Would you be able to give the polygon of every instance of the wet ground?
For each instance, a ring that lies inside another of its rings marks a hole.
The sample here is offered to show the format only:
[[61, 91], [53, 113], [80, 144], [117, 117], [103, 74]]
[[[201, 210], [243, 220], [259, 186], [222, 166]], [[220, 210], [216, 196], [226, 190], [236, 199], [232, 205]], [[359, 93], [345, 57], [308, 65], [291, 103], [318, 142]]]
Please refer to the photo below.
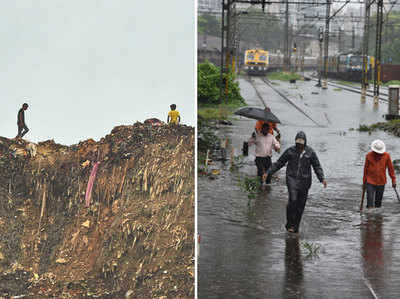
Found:
[[[285, 230], [287, 193], [285, 182], [285, 167], [279, 171], [270, 188], [249, 201], [247, 194], [238, 187], [238, 176], [256, 176], [253, 147], [238, 173], [229, 171], [229, 161], [224, 164], [217, 162], [211, 167], [221, 169], [221, 173], [215, 181], [203, 176], [198, 178], [198, 227], [201, 238], [198, 276], [199, 298], [375, 298], [400, 298], [400, 205], [391, 186], [389, 176], [383, 200], [383, 208], [378, 211], [359, 213], [364, 158], [372, 141], [378, 138], [383, 140], [393, 159], [399, 159], [400, 139], [382, 132], [371, 134], [349, 130], [363, 124], [371, 124], [383, 120], [382, 116], [387, 112], [387, 105], [382, 104], [375, 110], [370, 98], [362, 105], [359, 96], [345, 91], [323, 90], [314, 87], [315, 82], [298, 82], [297, 85], [279, 82], [273, 86], [289, 97], [308, 117], [292, 106], [258, 78], [253, 78], [253, 85], [243, 77], [240, 81], [242, 94], [250, 106], [264, 106], [255, 91], [255, 87], [263, 99], [283, 123], [279, 126], [282, 134], [282, 152], [294, 143], [294, 136], [301, 128], [307, 134], [308, 144], [316, 151], [324, 170], [328, 185], [326, 190], [314, 176], [298, 237], [287, 234]], [[233, 126], [221, 128], [217, 133], [220, 138], [230, 138], [229, 152], [233, 149], [236, 156], [241, 154], [242, 144], [251, 134], [255, 121], [243, 118], [235, 120]], [[308, 245], [319, 248], [316, 253], [309, 255]], [[280, 154], [274, 153], [273, 162]]]

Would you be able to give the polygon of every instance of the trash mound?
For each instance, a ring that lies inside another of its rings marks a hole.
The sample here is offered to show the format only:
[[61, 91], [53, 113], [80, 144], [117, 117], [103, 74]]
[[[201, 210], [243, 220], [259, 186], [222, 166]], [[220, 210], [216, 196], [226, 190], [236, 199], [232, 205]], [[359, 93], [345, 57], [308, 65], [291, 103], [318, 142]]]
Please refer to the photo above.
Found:
[[31, 298], [181, 298], [194, 297], [194, 128], [186, 126], [153, 125], [137, 123], [129, 126], [118, 126], [98, 142], [90, 139], [71, 146], [60, 145], [51, 140], [36, 144], [22, 140], [18, 141], [0, 137], [0, 297], [23, 296]]

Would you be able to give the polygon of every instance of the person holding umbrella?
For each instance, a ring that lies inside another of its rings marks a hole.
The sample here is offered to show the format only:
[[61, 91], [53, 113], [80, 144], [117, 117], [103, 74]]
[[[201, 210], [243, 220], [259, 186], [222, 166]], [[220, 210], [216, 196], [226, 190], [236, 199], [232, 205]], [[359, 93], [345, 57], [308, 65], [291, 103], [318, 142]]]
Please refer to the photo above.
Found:
[[[280, 123], [280, 120], [271, 112], [269, 108], [267, 109], [263, 109], [256, 107], [246, 107], [240, 108], [233, 113], [237, 115], [252, 119], [255, 119], [259, 121], [258, 123], [261, 129], [264, 123]], [[244, 156], [248, 156], [248, 143], [244, 141], [242, 150]], [[269, 131], [272, 136], [273, 132], [270, 125], [269, 127]], [[260, 133], [260, 130], [256, 130], [256, 132]]]
[[273, 163], [268, 173], [269, 177], [287, 164], [286, 171], [286, 182], [289, 197], [287, 207], [287, 216], [286, 231], [293, 233], [298, 233], [303, 212], [305, 207], [309, 189], [311, 186], [312, 173], [311, 175], [311, 167], [313, 168], [316, 175], [325, 188], [327, 185], [321, 165], [315, 151], [307, 145], [307, 140], [304, 132], [301, 131], [297, 133], [295, 140], [295, 145], [287, 149], [280, 157], [277, 162]]
[[252, 137], [249, 139], [248, 144], [250, 146], [254, 144], [256, 145], [256, 157], [255, 161], [257, 168], [257, 175], [259, 178], [262, 185], [263, 185], [266, 178], [266, 174], [272, 163], [271, 159], [272, 153], [272, 148], [277, 152], [280, 148], [280, 144], [273, 135], [268, 132], [270, 128], [268, 123], [264, 123], [261, 128], [261, 132], [253, 133]]
[[386, 170], [387, 168], [392, 181], [392, 187], [396, 189], [396, 178], [393, 165], [392, 163], [391, 156], [386, 152], [386, 148], [384, 142], [380, 140], [374, 140], [371, 145], [371, 151], [366, 155], [364, 167], [363, 184], [363, 191], [367, 190], [367, 208], [380, 208], [382, 204], [382, 200], [385, 186], [386, 182]]
[[[274, 122], [269, 122], [262, 120], [258, 120], [256, 123], [255, 128], [256, 132], [261, 132], [262, 126], [265, 122], [266, 123], [269, 125], [269, 132], [272, 136], [273, 135], [273, 131], [275, 131], [277, 132], [277, 136], [276, 138], [279, 142], [280, 138], [280, 131], [277, 127], [277, 124]], [[271, 108], [267, 107], [263, 110], [269, 113], [271, 112]]]

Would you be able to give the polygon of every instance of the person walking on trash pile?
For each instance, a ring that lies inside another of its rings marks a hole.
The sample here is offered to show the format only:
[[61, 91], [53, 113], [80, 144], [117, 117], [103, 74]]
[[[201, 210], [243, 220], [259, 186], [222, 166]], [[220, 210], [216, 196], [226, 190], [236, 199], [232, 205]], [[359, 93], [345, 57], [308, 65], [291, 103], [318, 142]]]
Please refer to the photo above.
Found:
[[367, 192], [367, 209], [374, 208], [374, 207], [379, 208], [381, 207], [385, 184], [386, 184], [386, 169], [388, 169], [389, 175], [392, 180], [392, 187], [396, 189], [396, 178], [393, 165], [392, 163], [391, 156], [386, 152], [386, 148], [384, 142], [380, 140], [376, 140], [372, 142], [371, 147], [372, 151], [367, 154], [365, 159], [363, 181], [363, 187]]
[[[262, 126], [265, 122], [266, 123], [269, 125], [269, 133], [272, 135], [274, 135], [273, 131], [276, 131], [277, 133], [276, 139], [279, 141], [280, 141], [281, 134], [280, 136], [280, 131], [277, 127], [277, 124], [272, 122], [267, 122], [262, 120], [258, 120], [256, 123], [255, 128], [256, 132], [261, 132]], [[269, 107], [266, 107], [264, 110], [268, 112], [270, 112], [271, 111]]]
[[[266, 123], [262, 125], [261, 132], [253, 133], [253, 136], [249, 139], [248, 144], [250, 146], [254, 144], [256, 145], [255, 154], [256, 152], [256, 157], [255, 161], [257, 168], [257, 174], [260, 179], [261, 184], [263, 184], [266, 178], [266, 174], [272, 163], [271, 159], [272, 153], [272, 148], [277, 152], [280, 148], [280, 144], [275, 137], [269, 133], [270, 126]], [[271, 182], [267, 179], [267, 183]]]
[[167, 123], [171, 124], [175, 124], [177, 125], [179, 124], [181, 119], [180, 120], [180, 115], [178, 111], [176, 110], [176, 106], [175, 104], [171, 104], [170, 106], [171, 110], [168, 114]]
[[25, 123], [25, 117], [24, 113], [28, 108], [28, 104], [26, 103], [24, 103], [22, 107], [19, 111], [17, 116], [18, 134], [16, 137], [17, 138], [22, 138], [29, 130]]
[[287, 164], [286, 171], [286, 183], [288, 190], [287, 218], [287, 222], [285, 226], [287, 231], [293, 233], [298, 233], [302, 215], [305, 207], [309, 189], [311, 188], [312, 178], [311, 167], [312, 167], [317, 177], [324, 187], [327, 188], [327, 183], [324, 177], [324, 174], [318, 158], [314, 150], [307, 145], [307, 140], [304, 132], [301, 131], [297, 133], [295, 140], [295, 145], [287, 149], [280, 157], [277, 162], [272, 165], [268, 174], [269, 177]]

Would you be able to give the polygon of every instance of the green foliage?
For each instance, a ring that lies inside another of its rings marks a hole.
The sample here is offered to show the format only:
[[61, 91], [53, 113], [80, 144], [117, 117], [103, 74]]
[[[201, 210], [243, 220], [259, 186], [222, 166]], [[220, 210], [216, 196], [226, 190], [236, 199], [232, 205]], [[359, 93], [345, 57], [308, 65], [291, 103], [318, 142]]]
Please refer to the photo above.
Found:
[[[384, 22], [391, 25], [387, 26], [383, 25], [382, 38], [382, 48], [381, 53], [382, 63], [388, 63], [390, 57], [393, 64], [400, 64], [400, 50], [399, 52], [400, 44], [400, 31], [397, 30], [400, 24], [400, 12], [396, 11], [391, 11], [388, 16], [388, 20]], [[371, 14], [370, 23], [374, 25], [370, 28], [369, 40], [369, 55], [375, 56], [376, 32], [376, 14], [372, 15]]]
[[360, 124], [358, 130], [362, 132], [367, 132], [371, 131], [370, 127], [367, 125]]
[[[207, 61], [198, 65], [198, 104], [211, 104], [215, 105], [220, 103], [220, 87], [221, 83], [220, 78], [220, 68], [211, 63]], [[235, 103], [243, 105], [245, 104], [244, 100], [241, 96], [239, 87], [237, 82], [234, 81], [235, 77], [233, 73], [231, 72], [227, 74], [224, 74], [224, 78], [228, 81], [228, 88], [227, 105]]]
[[389, 81], [383, 84], [384, 86], [395, 85], [400, 85], [400, 81], [398, 80], [393, 80]]
[[338, 83], [344, 85], [352, 86], [356, 85], [356, 83], [347, 81], [339, 80]]
[[235, 156], [233, 157], [233, 161], [231, 161], [231, 164], [230, 171], [235, 171], [239, 169], [239, 168], [243, 166], [243, 160], [244, 156], [242, 155], [238, 155], [240, 156]]
[[251, 199], [255, 198], [259, 190], [261, 185], [258, 177], [253, 178], [249, 177], [245, 177], [241, 179], [239, 177], [239, 181], [238, 183], [241, 190], [247, 193], [248, 193], [248, 198]]
[[291, 81], [289, 80], [303, 80], [303, 77], [300, 75], [296, 73], [284, 72], [273, 72], [266, 75], [269, 80]]
[[301, 242], [302, 247], [306, 250], [306, 257], [319, 257], [319, 251], [321, 246], [318, 244], [310, 243], [306, 241], [302, 241], [304, 242]]
[[360, 125], [358, 130], [364, 132], [368, 132], [370, 133], [377, 130], [381, 130], [389, 132], [398, 137], [400, 137], [400, 120], [391, 120], [387, 122], [380, 122], [373, 124], [369, 126], [365, 125]]
[[218, 19], [214, 16], [210, 14], [203, 14], [199, 16], [198, 17], [198, 32], [202, 34], [204, 34], [221, 37], [221, 24], [220, 19]]

